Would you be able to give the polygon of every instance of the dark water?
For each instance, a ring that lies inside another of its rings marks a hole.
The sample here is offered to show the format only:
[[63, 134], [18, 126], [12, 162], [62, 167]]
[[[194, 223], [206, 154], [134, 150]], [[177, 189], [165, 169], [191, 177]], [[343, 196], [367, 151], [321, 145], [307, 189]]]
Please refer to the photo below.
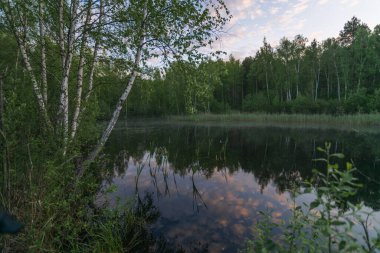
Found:
[[244, 247], [245, 240], [252, 238], [256, 223], [260, 216], [259, 211], [270, 213], [274, 221], [288, 218], [290, 204], [290, 194], [287, 190], [300, 181], [311, 177], [312, 169], [323, 166], [312, 161], [319, 156], [315, 148], [324, 145], [325, 140], [332, 143], [332, 151], [346, 154], [345, 160], [352, 160], [360, 172], [356, 175], [364, 185], [351, 201], [355, 203], [364, 202], [368, 210], [380, 211], [380, 132], [368, 131], [331, 130], [314, 128], [285, 128], [241, 125], [235, 126], [178, 124], [171, 122], [140, 122], [132, 124], [121, 123], [113, 134], [106, 149], [106, 154], [111, 158], [113, 174], [104, 183], [105, 188], [111, 185], [117, 185], [117, 190], [113, 193], [102, 197], [101, 201], [106, 200], [113, 204], [118, 200], [137, 197], [151, 196], [160, 213], [158, 220], [150, 227], [154, 235], [164, 237], [169, 245], [192, 252], [235, 252]]

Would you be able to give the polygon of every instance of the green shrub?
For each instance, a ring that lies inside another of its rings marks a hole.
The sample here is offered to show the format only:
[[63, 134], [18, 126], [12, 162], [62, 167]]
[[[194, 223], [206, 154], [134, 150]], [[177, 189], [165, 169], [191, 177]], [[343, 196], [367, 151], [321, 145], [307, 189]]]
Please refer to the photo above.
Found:
[[[355, 206], [349, 203], [349, 199], [356, 194], [357, 189], [361, 187], [354, 176], [355, 169], [351, 163], [346, 163], [345, 168], [339, 168], [339, 160], [345, 157], [343, 154], [330, 154], [331, 143], [326, 143], [324, 148], [318, 148], [317, 150], [323, 153], [325, 157], [314, 160], [326, 164], [326, 171], [322, 172], [315, 170], [313, 172], [314, 176], [312, 180], [303, 184], [302, 187], [294, 187], [292, 194], [292, 215], [288, 222], [282, 221], [279, 223], [272, 222], [270, 214], [260, 213], [261, 219], [256, 226], [255, 238], [247, 242], [246, 252], [326, 252], [330, 253], [335, 252], [376, 252], [380, 245], [380, 236], [378, 233], [376, 238], [370, 238], [368, 234], [368, 220], [359, 213], [362, 208], [362, 203]], [[311, 203], [307, 204], [297, 205], [296, 198], [301, 195], [311, 193], [316, 197]], [[352, 235], [354, 224], [361, 224], [364, 234], [364, 244], [359, 241], [362, 239]], [[280, 236], [273, 236], [273, 230], [280, 230]]]
[[227, 103], [223, 104], [223, 102], [220, 102], [215, 99], [213, 99], [210, 104], [210, 111], [213, 113], [225, 113], [229, 111], [231, 109], [229, 104]]
[[367, 90], [364, 88], [362, 88], [357, 91], [348, 95], [348, 97], [344, 104], [345, 109], [346, 113], [369, 113], [370, 109], [368, 101]]
[[310, 113], [314, 114], [319, 112], [318, 104], [316, 103], [311, 99], [304, 96], [298, 96], [296, 99], [290, 102], [291, 112], [294, 113], [299, 113], [303, 114]]
[[368, 107], [371, 112], [380, 112], [380, 89], [376, 89], [374, 92], [374, 94], [370, 96], [368, 103]]
[[269, 111], [270, 105], [269, 101], [266, 95], [262, 92], [261, 92], [257, 94], [249, 94], [244, 98], [243, 103], [243, 111], [248, 112], [265, 112]]

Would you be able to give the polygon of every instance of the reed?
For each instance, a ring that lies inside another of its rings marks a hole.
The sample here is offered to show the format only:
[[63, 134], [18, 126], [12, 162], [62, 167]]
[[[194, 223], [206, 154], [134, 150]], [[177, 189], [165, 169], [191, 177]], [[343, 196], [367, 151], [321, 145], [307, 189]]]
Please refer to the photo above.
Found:
[[264, 123], [277, 123], [300, 124], [304, 125], [311, 124], [332, 125], [336, 125], [352, 127], [357, 126], [380, 126], [380, 114], [364, 114], [342, 115], [312, 114], [314, 115], [298, 114], [274, 114], [252, 113], [234, 113], [230, 114], [201, 114], [182, 116], [171, 116], [170, 119], [172, 120], [184, 122], [241, 122]]

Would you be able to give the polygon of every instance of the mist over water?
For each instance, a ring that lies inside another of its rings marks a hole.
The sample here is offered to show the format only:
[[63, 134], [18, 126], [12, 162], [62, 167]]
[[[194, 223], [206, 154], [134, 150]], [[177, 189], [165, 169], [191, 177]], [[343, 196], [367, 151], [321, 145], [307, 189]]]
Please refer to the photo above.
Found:
[[134, 124], [120, 124], [107, 145], [106, 152], [110, 159], [109, 173], [103, 183], [103, 189], [113, 185], [117, 186], [115, 192], [99, 197], [99, 202], [106, 202], [112, 206], [119, 202], [123, 203], [127, 198], [138, 199], [151, 198], [160, 215], [151, 226], [151, 231], [155, 236], [164, 238], [169, 245], [192, 252], [232, 252], [244, 247], [245, 240], [251, 239], [255, 231], [255, 225], [260, 218], [260, 211], [269, 213], [273, 221], [288, 220], [291, 204], [289, 190], [303, 180], [310, 178], [313, 168], [323, 168], [322, 164], [316, 163], [312, 160], [321, 156], [315, 149], [328, 141], [332, 143], [332, 152], [344, 153], [346, 157], [343, 162], [352, 160], [359, 171], [356, 175], [364, 186], [350, 202], [357, 203], [363, 201], [370, 210], [380, 210], [380, 175], [378, 159], [380, 155], [380, 132], [362, 132], [358, 131], [296, 128], [284, 128], [265, 126], [256, 127], [237, 125], [228, 126], [164, 123], [155, 123], [142, 121]]

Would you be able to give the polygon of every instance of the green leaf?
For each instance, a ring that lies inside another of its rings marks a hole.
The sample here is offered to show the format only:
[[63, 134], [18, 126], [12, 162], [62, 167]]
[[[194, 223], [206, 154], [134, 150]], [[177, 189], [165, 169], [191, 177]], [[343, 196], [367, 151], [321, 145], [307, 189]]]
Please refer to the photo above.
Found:
[[320, 205], [320, 201], [318, 199], [310, 203], [310, 209], [314, 209]]
[[345, 222], [337, 220], [334, 221], [333, 222], [332, 220], [331, 225], [337, 226], [341, 226], [347, 224]]
[[321, 152], [326, 153], [326, 150], [320, 147], [317, 147], [317, 150]]
[[314, 159], [312, 160], [317, 162], [318, 161], [322, 161], [327, 163], [328, 162], [327, 159], [323, 158], [317, 158], [319, 159]]
[[347, 162], [346, 165], [346, 169], [349, 170], [347, 171], [352, 170], [353, 166], [350, 162]]
[[344, 154], [340, 153], [335, 153], [337, 154], [331, 154], [331, 157], [336, 157], [340, 159], [343, 159], [345, 157]]
[[339, 250], [341, 251], [345, 248], [346, 244], [346, 241], [341, 241], [339, 244]]

